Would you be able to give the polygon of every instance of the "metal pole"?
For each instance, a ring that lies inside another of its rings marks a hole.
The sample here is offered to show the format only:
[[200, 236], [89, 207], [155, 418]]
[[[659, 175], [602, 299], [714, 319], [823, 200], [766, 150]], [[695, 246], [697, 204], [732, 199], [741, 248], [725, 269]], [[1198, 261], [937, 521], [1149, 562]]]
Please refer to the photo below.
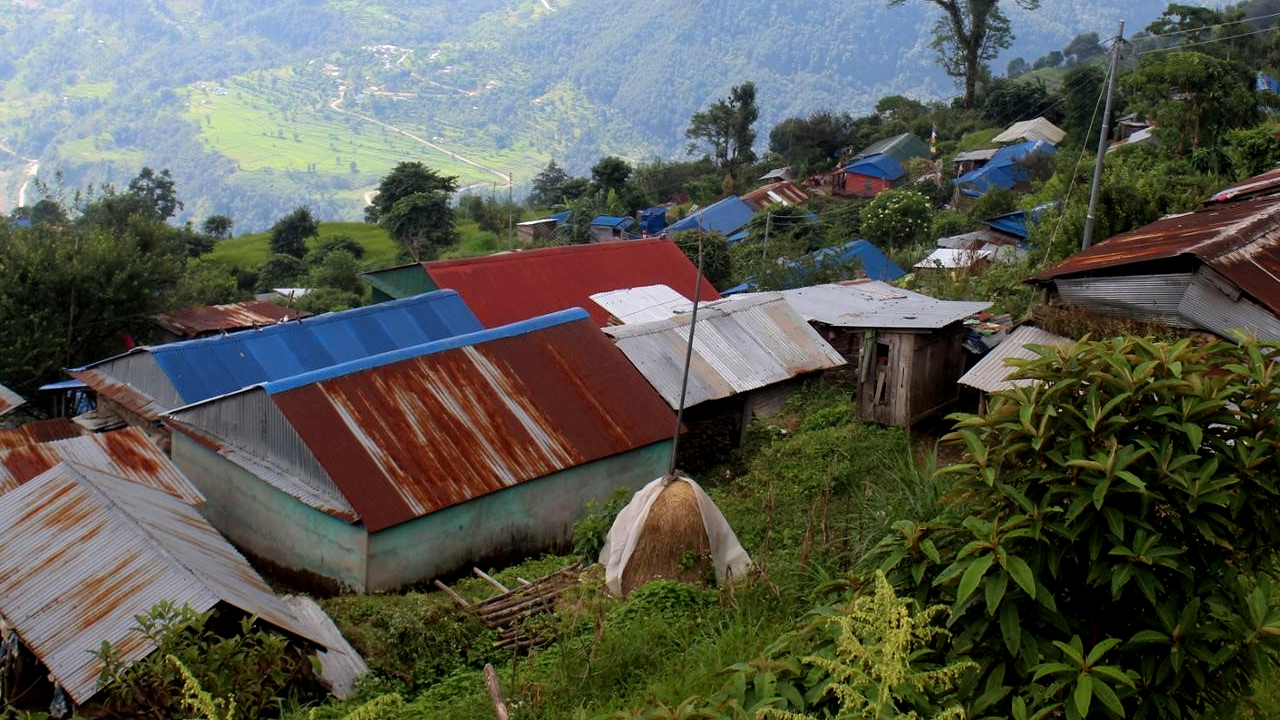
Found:
[[668, 477], [675, 475], [680, 434], [682, 426], [689, 374], [694, 344], [694, 339], [703, 273], [703, 242], [699, 238], [698, 251], [697, 276], [693, 301], [693, 308], [689, 330], [685, 361], [679, 402], [677, 412], [676, 423], [668, 472]]
[[1089, 203], [1081, 246], [1083, 250], [1091, 246], [1096, 216], [1096, 208], [1104, 162], [1104, 158], [1109, 142], [1112, 103], [1125, 24], [1121, 19], [1114, 44], [1107, 89], [1102, 128], [1100, 134]]

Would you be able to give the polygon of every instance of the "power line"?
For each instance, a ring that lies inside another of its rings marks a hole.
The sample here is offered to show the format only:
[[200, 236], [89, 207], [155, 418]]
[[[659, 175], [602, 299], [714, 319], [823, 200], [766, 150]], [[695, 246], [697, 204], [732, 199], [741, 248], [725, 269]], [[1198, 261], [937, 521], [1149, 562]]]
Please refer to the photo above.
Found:
[[1157, 48], [1144, 51], [1143, 54], [1148, 55], [1161, 52], [1165, 52], [1204, 45], [1229, 41], [1258, 34], [1277, 31], [1279, 28], [1272, 27], [1239, 34], [1226, 37], [1188, 43], [1167, 47]]
[[1201, 27], [1172, 31], [1165, 33], [1139, 36], [1134, 38], [1135, 41], [1143, 41], [1173, 36], [1183, 34], [1206, 31], [1244, 23], [1249, 23], [1272, 18], [1280, 17], [1280, 12], [1269, 14], [1211, 25]]

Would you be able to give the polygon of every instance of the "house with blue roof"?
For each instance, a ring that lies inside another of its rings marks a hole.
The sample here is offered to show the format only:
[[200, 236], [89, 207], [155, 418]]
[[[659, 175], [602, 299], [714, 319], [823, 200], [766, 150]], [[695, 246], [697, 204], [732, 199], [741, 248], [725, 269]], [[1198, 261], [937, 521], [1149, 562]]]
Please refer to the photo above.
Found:
[[[790, 287], [801, 287], [809, 284], [813, 275], [855, 266], [861, 270], [856, 276], [889, 283], [902, 277], [906, 273], [868, 239], [858, 239], [836, 246], [820, 249], [803, 258], [786, 263], [792, 272], [792, 278], [785, 283]], [[758, 290], [758, 280], [754, 277], [741, 284], [721, 291], [722, 296], [726, 296]]]
[[667, 227], [665, 231], [667, 235], [696, 230], [719, 233], [727, 238], [738, 235], [755, 215], [755, 210], [738, 196], [730, 196], [696, 211]]
[[618, 240], [627, 238], [629, 229], [637, 223], [633, 218], [601, 215], [593, 219], [589, 225], [589, 232], [592, 242]]
[[918, 137], [910, 133], [904, 133], [877, 142], [870, 145], [851, 157], [851, 161], [839, 171], [842, 175], [836, 187], [837, 194], [861, 197], [873, 197], [899, 183], [906, 175], [905, 164], [914, 158], [928, 158], [930, 154], [928, 146]]
[[993, 189], [1001, 189], [1010, 190], [1031, 180], [1027, 165], [1030, 160], [1040, 156], [1051, 155], [1056, 152], [1055, 147], [1047, 141], [1035, 140], [1000, 148], [984, 166], [958, 177], [954, 183], [958, 193], [965, 197], [980, 197]]
[[480, 330], [482, 325], [455, 291], [441, 290], [399, 300], [277, 324], [232, 334], [153, 346], [141, 346], [123, 354], [67, 371], [98, 394], [99, 407], [111, 410], [133, 425], [154, 429], [161, 414], [171, 409], [229, 393], [250, 385], [279, 380], [397, 350]]

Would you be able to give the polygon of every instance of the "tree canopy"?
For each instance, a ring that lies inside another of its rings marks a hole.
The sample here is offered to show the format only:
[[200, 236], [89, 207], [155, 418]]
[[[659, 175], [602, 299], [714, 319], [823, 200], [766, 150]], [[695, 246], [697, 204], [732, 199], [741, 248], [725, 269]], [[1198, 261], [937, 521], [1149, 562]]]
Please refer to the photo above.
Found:
[[318, 236], [319, 224], [307, 206], [299, 206], [276, 222], [270, 230], [270, 245], [272, 253], [292, 256], [300, 259], [307, 254], [306, 239]]
[[756, 136], [753, 125], [760, 115], [756, 100], [756, 87], [751, 81], [732, 87], [728, 98], [719, 99], [707, 109], [694, 113], [685, 135], [695, 142], [690, 145], [690, 152], [696, 152], [700, 142], [710, 147], [710, 154], [723, 169], [732, 170], [757, 159], [753, 148]]

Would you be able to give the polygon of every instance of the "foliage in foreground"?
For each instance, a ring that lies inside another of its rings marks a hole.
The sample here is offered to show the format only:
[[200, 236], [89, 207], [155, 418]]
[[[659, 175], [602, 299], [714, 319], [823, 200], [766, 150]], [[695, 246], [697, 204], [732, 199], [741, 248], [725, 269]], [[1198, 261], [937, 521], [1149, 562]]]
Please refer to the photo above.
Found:
[[986, 416], [961, 415], [952, 438], [965, 443], [969, 461], [943, 470], [955, 479], [954, 502], [931, 523], [899, 522], [882, 547], [883, 567], [922, 603], [950, 605], [951, 656], [976, 660], [990, 700], [968, 714], [1002, 717], [1187, 717], [1233, 705], [1275, 661], [1280, 618], [1267, 578], [1280, 529], [1277, 470], [1280, 345], [1249, 341], [1195, 346], [1188, 339], [1170, 345], [1131, 337], [1042, 350], [1039, 358], [1024, 364], [1019, 374], [1037, 383], [1000, 393]]

